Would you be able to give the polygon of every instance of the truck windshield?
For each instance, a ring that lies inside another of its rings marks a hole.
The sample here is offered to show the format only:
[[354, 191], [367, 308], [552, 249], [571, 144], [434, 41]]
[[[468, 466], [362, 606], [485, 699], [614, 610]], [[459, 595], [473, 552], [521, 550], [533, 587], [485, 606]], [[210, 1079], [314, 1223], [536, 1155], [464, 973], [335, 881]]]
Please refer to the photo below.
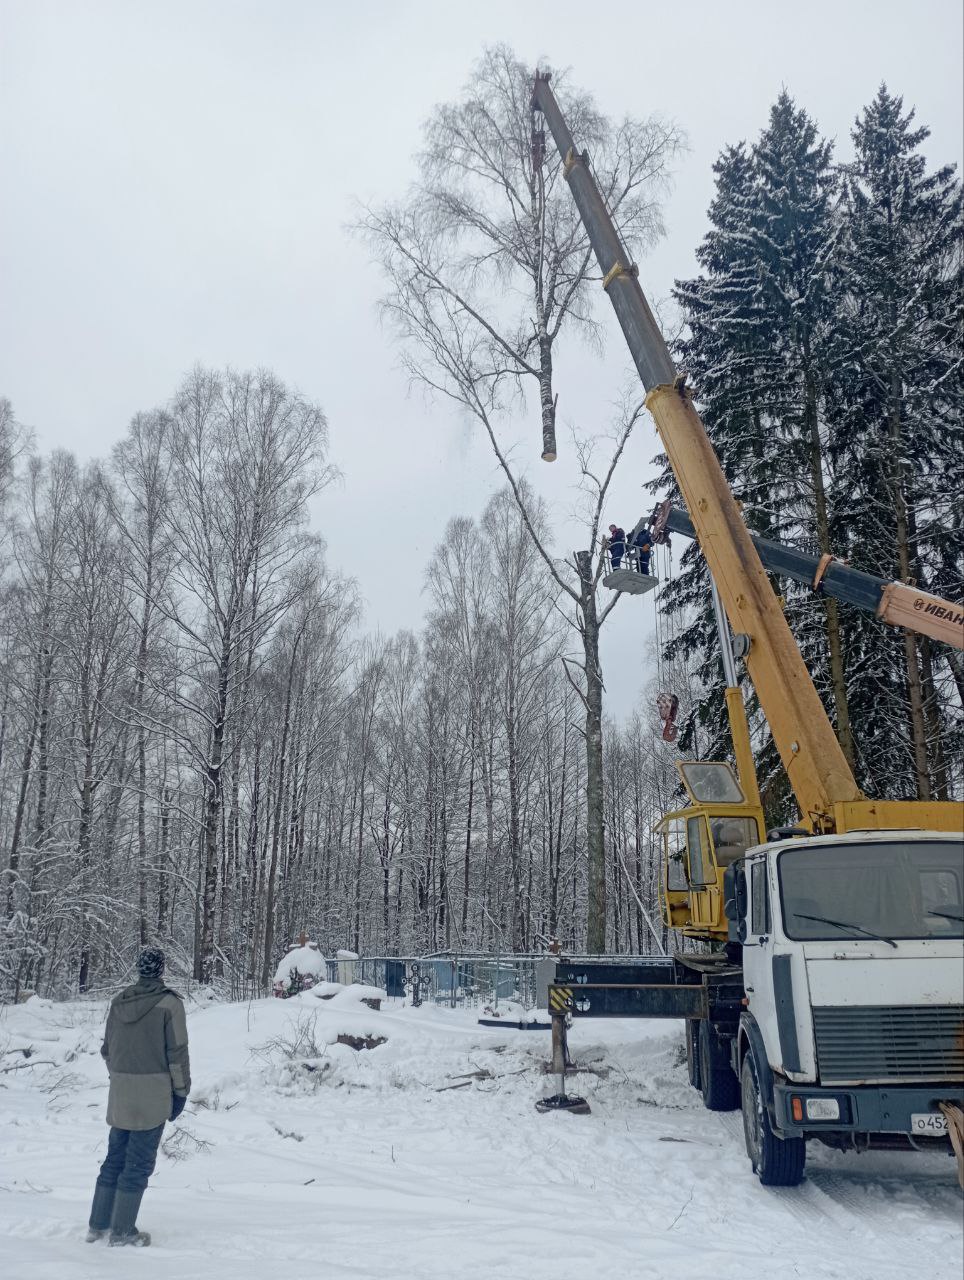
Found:
[[869, 934], [884, 939], [964, 938], [964, 903], [961, 898], [964, 881], [964, 843], [953, 839], [908, 841], [895, 840], [793, 848], [780, 853], [778, 863], [784, 930], [794, 940], [865, 939]]

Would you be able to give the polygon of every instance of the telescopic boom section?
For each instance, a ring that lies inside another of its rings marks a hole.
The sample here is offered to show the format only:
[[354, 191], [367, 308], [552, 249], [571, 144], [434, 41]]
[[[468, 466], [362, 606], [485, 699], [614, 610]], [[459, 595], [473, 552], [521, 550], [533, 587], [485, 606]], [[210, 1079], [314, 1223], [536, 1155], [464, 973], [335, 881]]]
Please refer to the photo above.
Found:
[[[816, 556], [792, 546], [751, 534], [752, 542], [767, 570], [778, 575], [788, 577], [828, 596], [873, 613], [884, 623], [902, 627], [931, 637], [958, 649], [964, 649], [964, 607], [904, 583], [884, 579], [856, 569], [830, 555]], [[685, 512], [669, 508], [665, 522], [666, 530], [692, 538], [697, 536], [692, 522]]]
[[[859, 790], [789, 628], [688, 391], [679, 382], [671, 356], [640, 285], [637, 270], [627, 254], [593, 176], [585, 153], [579, 154], [545, 74], [536, 76], [531, 106], [542, 113], [564, 163], [564, 172], [603, 276], [603, 281], [647, 394], [646, 399], [696, 531], [700, 546], [715, 580], [732, 629], [752, 637], [747, 667], [803, 815], [818, 830], [846, 829], [845, 805], [870, 809]], [[878, 825], [869, 815], [865, 825]]]

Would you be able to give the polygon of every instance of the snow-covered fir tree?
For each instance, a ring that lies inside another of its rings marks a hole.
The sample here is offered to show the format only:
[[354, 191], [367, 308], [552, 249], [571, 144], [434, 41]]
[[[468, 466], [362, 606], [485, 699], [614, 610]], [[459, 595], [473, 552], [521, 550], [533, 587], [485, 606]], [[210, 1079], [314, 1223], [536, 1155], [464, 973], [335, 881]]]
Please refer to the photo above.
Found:
[[[843, 232], [836, 257], [841, 319], [834, 333], [834, 461], [844, 481], [836, 489], [832, 519], [834, 548], [856, 566], [885, 577], [909, 580], [956, 599], [960, 597], [964, 471], [961, 429], [964, 388], [961, 340], [961, 188], [950, 165], [929, 172], [921, 149], [930, 131], [914, 125], [914, 110], [905, 111], [902, 99], [882, 86], [874, 100], [859, 116], [852, 134], [856, 156], [844, 171], [841, 212]], [[886, 633], [871, 619], [853, 612], [847, 617], [848, 697], [861, 726], [861, 781], [870, 786], [889, 780], [894, 795], [947, 798], [961, 772], [960, 666], [953, 651], [910, 633]]]
[[[900, 102], [883, 91], [857, 122], [854, 163], [841, 172], [811, 118], [783, 92], [755, 146], [728, 146], [715, 166], [717, 182], [708, 231], [698, 251], [699, 277], [677, 282], [676, 293], [688, 329], [677, 350], [723, 468], [753, 531], [845, 557], [885, 577], [911, 577], [930, 589], [959, 597], [961, 508], [960, 193], [950, 168], [928, 175], [919, 148], [927, 131], [913, 130]], [[873, 619], [785, 582], [775, 582], [802, 651], [859, 782], [872, 794], [947, 795], [960, 788], [962, 670], [955, 652], [884, 628]], [[704, 680], [681, 744], [690, 750], [693, 725], [706, 724], [710, 753], [728, 751], [715, 628], [707, 600], [705, 565], [695, 546], [683, 553], [682, 572], [663, 591], [665, 609], [687, 618], [669, 648], [695, 658]], [[771, 817], [791, 816], [792, 806], [769, 736], [748, 692], [764, 799]], [[664, 471], [656, 488], [679, 496], [670, 472]]]

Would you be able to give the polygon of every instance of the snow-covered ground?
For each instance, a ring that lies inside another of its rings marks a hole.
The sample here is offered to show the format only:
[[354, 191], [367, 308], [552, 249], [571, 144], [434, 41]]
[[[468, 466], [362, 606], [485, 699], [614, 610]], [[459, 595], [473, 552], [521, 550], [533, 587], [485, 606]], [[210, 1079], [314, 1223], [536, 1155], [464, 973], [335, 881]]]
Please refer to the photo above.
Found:
[[[93, 1183], [106, 1143], [106, 1075], [98, 1053], [105, 1005], [30, 1003], [0, 1012], [0, 1273], [7, 1280], [98, 1280], [102, 1277], [187, 1280], [677, 1280], [696, 1279], [908, 1280], [958, 1280], [962, 1273], [962, 1201], [951, 1159], [888, 1153], [846, 1156], [812, 1147], [806, 1183], [797, 1190], [767, 1191], [753, 1177], [744, 1154], [739, 1116], [708, 1114], [686, 1081], [680, 1025], [610, 1021], [576, 1023], [570, 1041], [581, 1071], [570, 1086], [591, 1100], [592, 1116], [539, 1115], [532, 1104], [554, 1084], [543, 1072], [549, 1033], [479, 1028], [470, 1012], [388, 1005], [373, 1013], [343, 994], [328, 1002], [307, 993], [291, 1000], [197, 1006], [188, 1013], [194, 1086], [188, 1109], [167, 1135], [139, 1220], [155, 1237], [150, 1250], [114, 1250], [82, 1241]], [[359, 1051], [332, 1043], [339, 1032], [388, 1037], [378, 1049]]]

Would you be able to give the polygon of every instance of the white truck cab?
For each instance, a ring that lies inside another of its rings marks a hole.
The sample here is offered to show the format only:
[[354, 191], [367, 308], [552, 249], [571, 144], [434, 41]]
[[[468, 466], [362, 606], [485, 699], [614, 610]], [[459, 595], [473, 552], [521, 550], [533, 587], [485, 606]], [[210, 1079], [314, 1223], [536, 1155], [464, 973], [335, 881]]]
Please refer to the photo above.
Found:
[[790, 1185], [802, 1177], [805, 1140], [816, 1137], [833, 1146], [949, 1145], [947, 1107], [964, 1105], [964, 843], [960, 835], [923, 831], [868, 831], [836, 836], [791, 838], [750, 848], [733, 876], [745, 993], [738, 1035], [732, 1045], [732, 1065], [740, 1080], [747, 1149], [762, 1182]]

